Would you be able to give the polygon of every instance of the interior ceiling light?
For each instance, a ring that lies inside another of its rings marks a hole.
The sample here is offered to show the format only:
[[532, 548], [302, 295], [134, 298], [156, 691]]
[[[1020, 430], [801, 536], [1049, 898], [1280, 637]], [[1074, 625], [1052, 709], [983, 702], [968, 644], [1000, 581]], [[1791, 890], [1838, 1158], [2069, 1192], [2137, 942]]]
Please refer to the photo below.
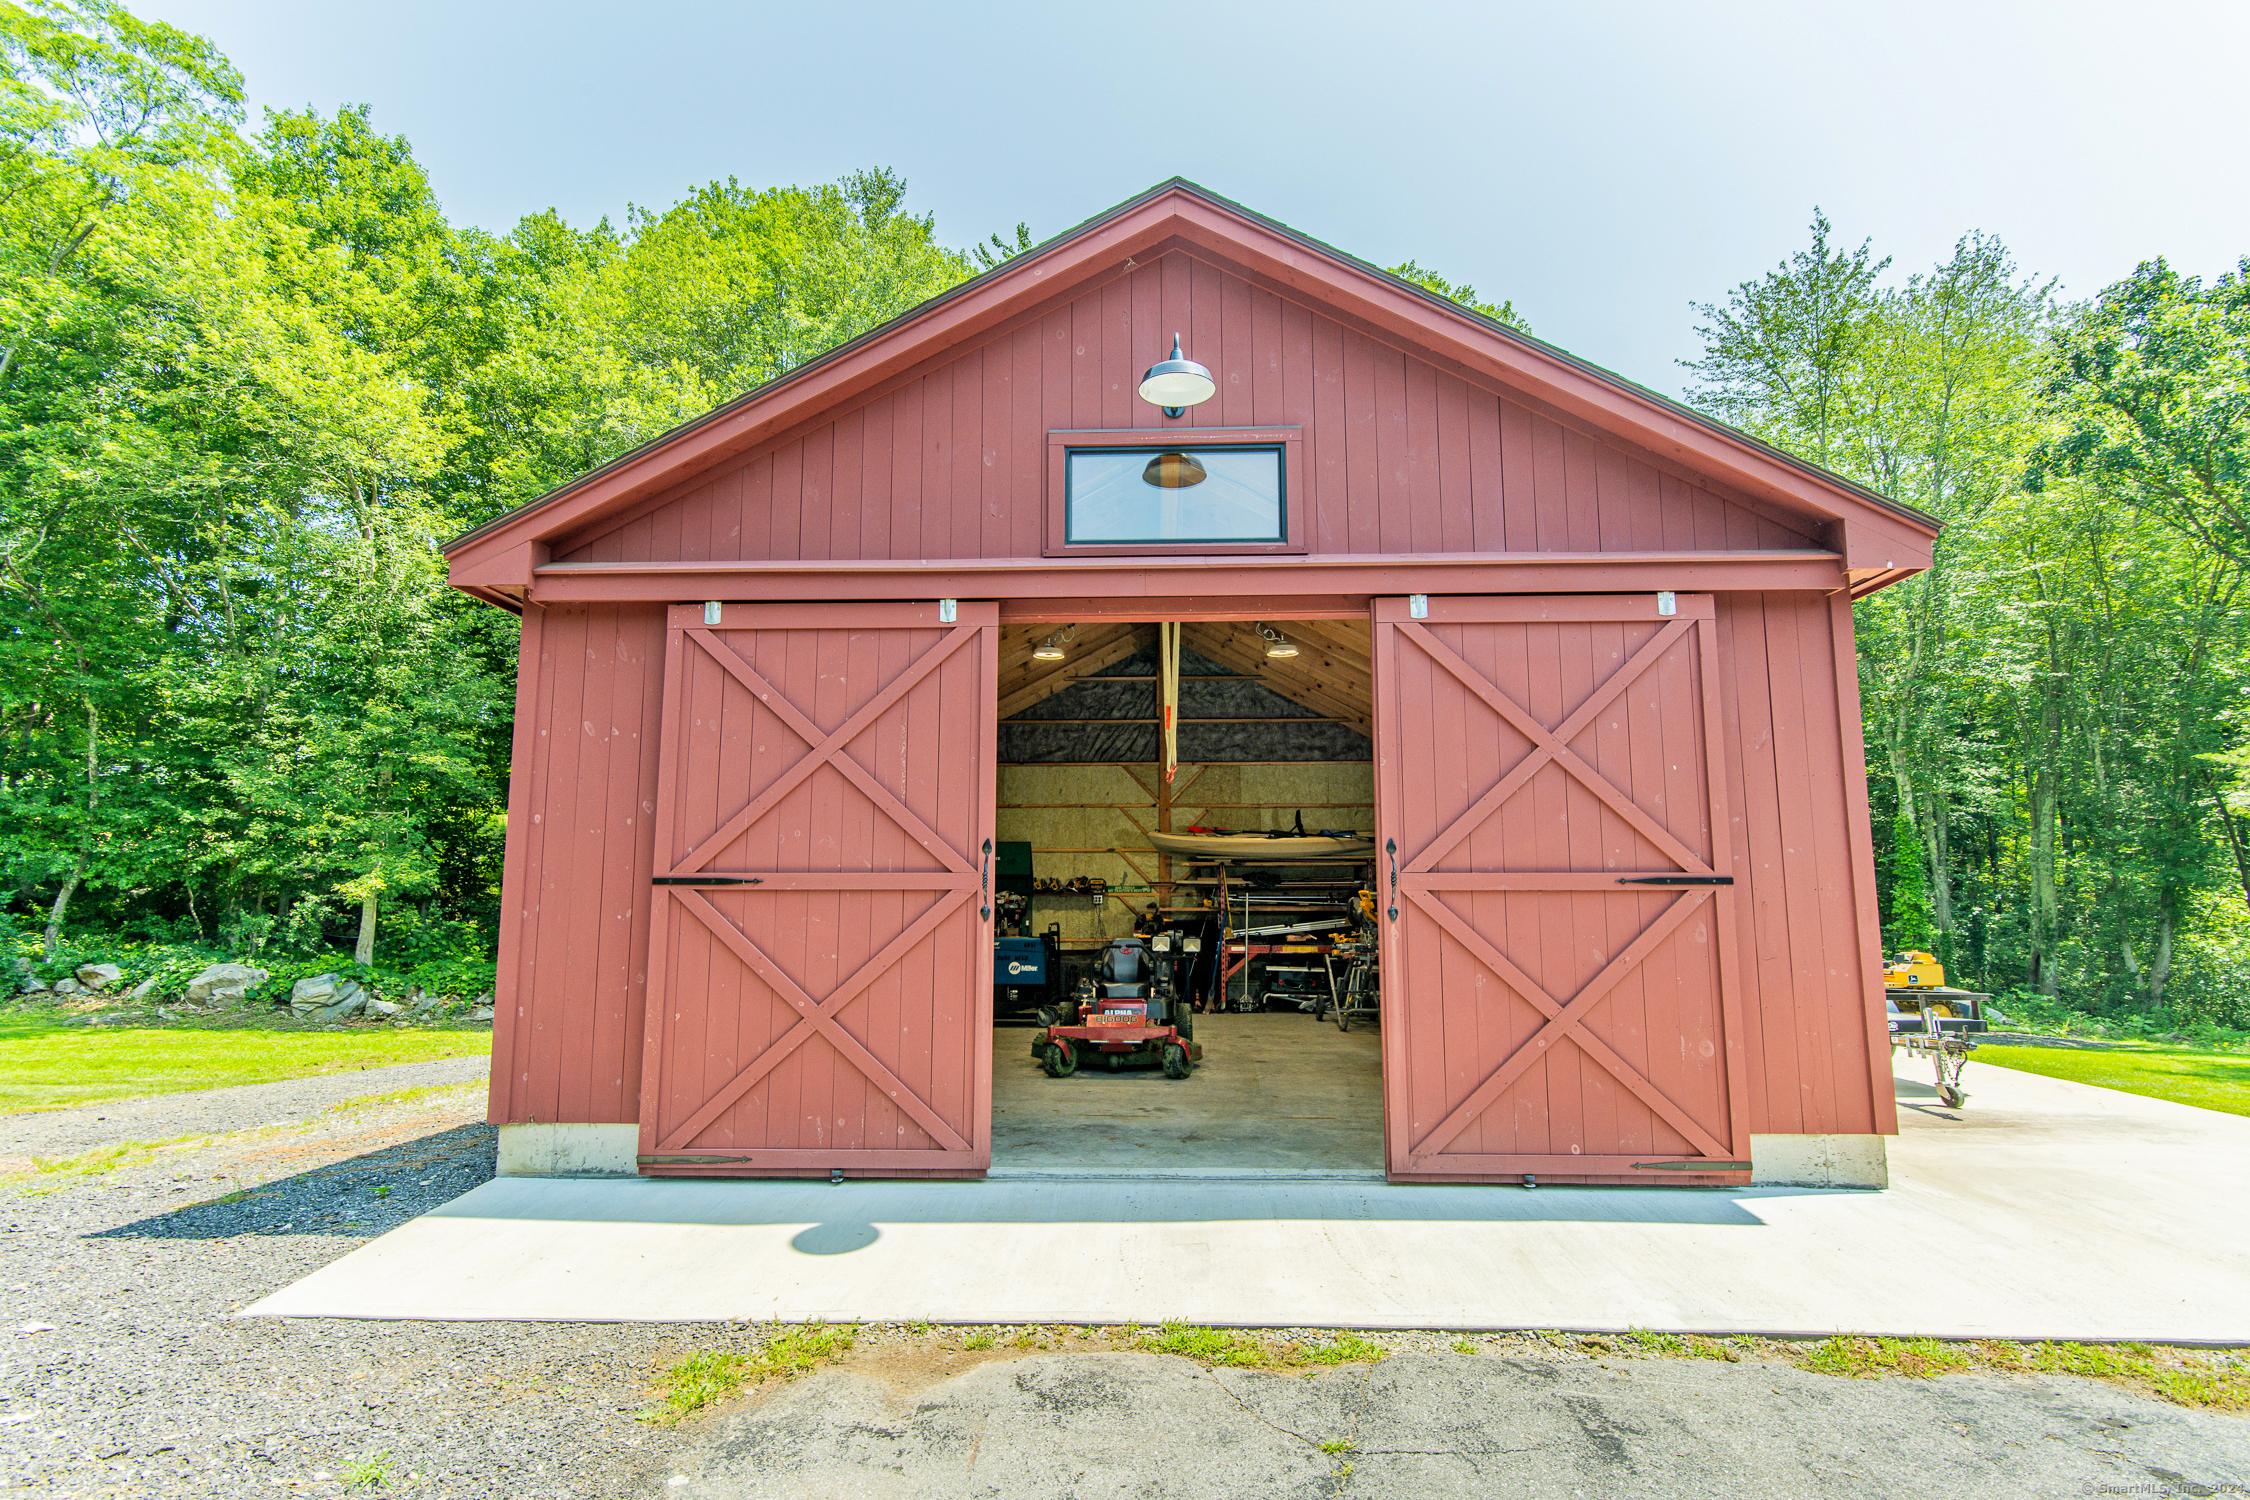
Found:
[[1048, 661], [1059, 661], [1066, 658], [1066, 645], [1075, 633], [1075, 624], [1055, 630], [1032, 653], [1033, 660]]
[[1176, 452], [1166, 452], [1151, 458], [1144, 469], [1142, 477], [1150, 485], [1170, 489], [1186, 488], [1202, 482], [1208, 477], [1207, 470], [1193, 455]]
[[1161, 408], [1166, 417], [1175, 419], [1184, 415], [1187, 408], [1209, 400], [1216, 392], [1215, 382], [1207, 368], [1182, 354], [1179, 334], [1175, 333], [1174, 345], [1169, 356], [1148, 369], [1138, 389], [1140, 398]]
[[1287, 640], [1284, 634], [1279, 630], [1260, 623], [1256, 627], [1261, 638], [1266, 642], [1265, 653], [1267, 657], [1283, 659], [1298, 656], [1298, 648]]

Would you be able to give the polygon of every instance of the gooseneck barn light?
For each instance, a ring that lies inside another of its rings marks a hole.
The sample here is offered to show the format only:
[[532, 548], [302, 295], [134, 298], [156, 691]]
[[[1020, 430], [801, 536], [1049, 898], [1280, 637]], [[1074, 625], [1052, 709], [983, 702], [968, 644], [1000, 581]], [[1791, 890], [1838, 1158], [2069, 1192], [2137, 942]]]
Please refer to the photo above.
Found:
[[1075, 624], [1055, 630], [1032, 651], [1032, 659], [1043, 661], [1059, 661], [1066, 658], [1066, 646], [1075, 634]]
[[1298, 655], [1298, 648], [1286, 639], [1285, 635], [1277, 629], [1258, 622], [1256, 628], [1259, 635], [1265, 643], [1265, 655], [1270, 658], [1283, 659], [1292, 658]]
[[1161, 408], [1166, 417], [1175, 419], [1184, 415], [1187, 408], [1209, 400], [1216, 392], [1215, 382], [1207, 368], [1183, 356], [1179, 335], [1175, 333], [1174, 345], [1168, 357], [1148, 369], [1137, 391], [1141, 399]]

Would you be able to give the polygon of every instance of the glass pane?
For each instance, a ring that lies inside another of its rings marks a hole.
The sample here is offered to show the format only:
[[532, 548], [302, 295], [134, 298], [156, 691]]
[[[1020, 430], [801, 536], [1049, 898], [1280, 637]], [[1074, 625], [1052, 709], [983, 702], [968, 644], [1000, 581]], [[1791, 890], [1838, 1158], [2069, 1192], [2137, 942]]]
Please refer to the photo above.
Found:
[[1282, 452], [1277, 448], [1235, 449], [1169, 449], [1154, 448], [1073, 450], [1067, 457], [1066, 543], [1199, 542], [1273, 543], [1286, 540], [1282, 486]]

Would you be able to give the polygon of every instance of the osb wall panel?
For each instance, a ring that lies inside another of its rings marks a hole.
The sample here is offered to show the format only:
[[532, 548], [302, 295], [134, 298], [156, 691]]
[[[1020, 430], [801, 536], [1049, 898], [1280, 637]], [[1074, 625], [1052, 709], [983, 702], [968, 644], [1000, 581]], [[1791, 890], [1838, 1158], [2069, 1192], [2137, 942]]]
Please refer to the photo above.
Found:
[[532, 608], [525, 614], [503, 903], [489, 1117], [495, 1122], [631, 1122], [637, 1119], [648, 948], [648, 916], [665, 634], [662, 607], [593, 605]]
[[[1155, 764], [1130, 765], [1002, 765], [999, 772], [996, 838], [1033, 844], [1035, 873], [1044, 879], [1095, 876], [1130, 889], [1096, 909], [1088, 897], [1043, 895], [1034, 900], [1034, 931], [1057, 922], [1066, 940], [1102, 940], [1130, 933], [1134, 916], [1153, 896], [1142, 888], [1158, 874], [1157, 854], [1142, 835], [1156, 826]], [[1183, 830], [1197, 823], [1233, 829], [1286, 829], [1301, 809], [1307, 829], [1324, 827], [1366, 830], [1373, 828], [1372, 762], [1313, 762], [1277, 764], [1183, 763], [1177, 772], [1173, 827]]]
[[[1818, 544], [1805, 535], [1549, 418], [1194, 256], [1175, 250], [1098, 289], [1058, 304], [982, 344], [949, 354], [863, 403], [691, 481], [682, 493], [556, 546], [558, 562], [1035, 557], [1041, 555], [1047, 431], [1060, 429], [1147, 430], [1173, 437], [1204, 427], [1293, 426], [1304, 428], [1308, 497], [1314, 553], [1797, 549]], [[1219, 395], [1171, 423], [1135, 395], [1142, 371], [1167, 350], [1174, 330], [1218, 379]]]

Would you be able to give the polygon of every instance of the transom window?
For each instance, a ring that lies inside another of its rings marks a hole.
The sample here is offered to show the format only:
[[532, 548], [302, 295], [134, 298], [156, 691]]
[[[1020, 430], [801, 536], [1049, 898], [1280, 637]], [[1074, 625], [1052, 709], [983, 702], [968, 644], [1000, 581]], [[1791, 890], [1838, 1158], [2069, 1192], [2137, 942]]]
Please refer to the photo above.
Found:
[[1066, 546], [1147, 543], [1274, 544], [1288, 541], [1282, 446], [1262, 445], [1170, 447], [1160, 445], [1069, 449], [1065, 464], [1064, 541]]

